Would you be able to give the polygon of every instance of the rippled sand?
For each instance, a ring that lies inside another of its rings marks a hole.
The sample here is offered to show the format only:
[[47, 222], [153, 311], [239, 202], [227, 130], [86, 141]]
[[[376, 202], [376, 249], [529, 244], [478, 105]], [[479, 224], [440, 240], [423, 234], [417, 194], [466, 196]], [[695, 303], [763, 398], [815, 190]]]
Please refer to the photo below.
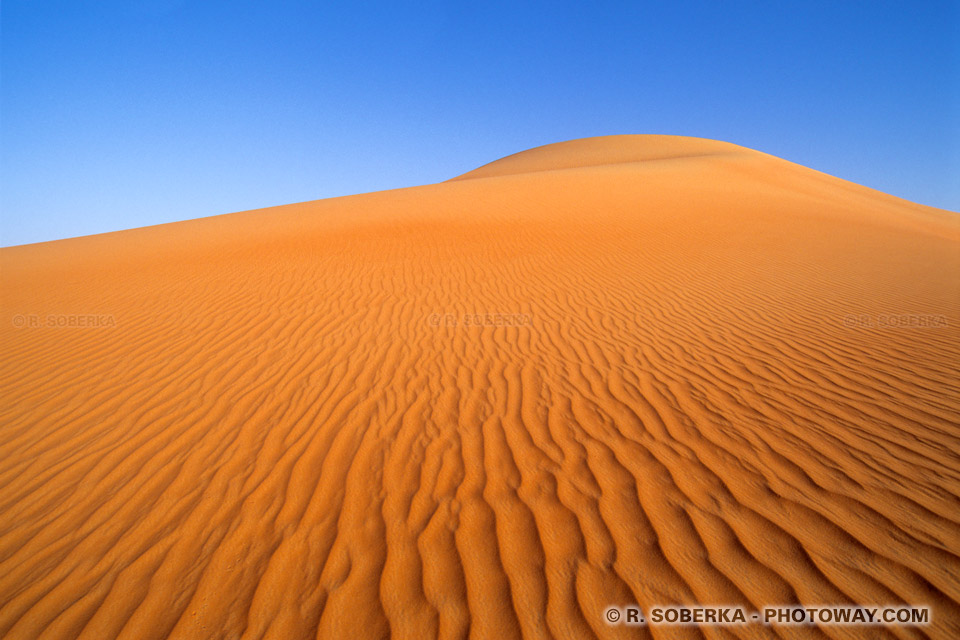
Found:
[[[960, 215], [913, 204], [739, 146], [691, 138], [624, 136], [568, 142], [523, 152], [442, 184], [272, 208], [0, 251], [0, 636], [7, 638], [567, 638], [960, 637]], [[606, 606], [669, 604], [907, 603], [932, 606], [933, 624], [917, 628], [761, 627], [629, 629], [604, 623]]]

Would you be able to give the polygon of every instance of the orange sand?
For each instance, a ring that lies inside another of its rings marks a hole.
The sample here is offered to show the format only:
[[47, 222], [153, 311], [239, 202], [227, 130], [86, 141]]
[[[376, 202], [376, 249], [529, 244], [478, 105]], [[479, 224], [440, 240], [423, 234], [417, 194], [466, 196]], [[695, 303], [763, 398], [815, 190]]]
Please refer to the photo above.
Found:
[[[446, 183], [307, 203], [2, 250], [0, 403], [0, 636], [7, 638], [431, 638], [960, 637], [960, 215], [910, 203], [735, 145], [691, 138], [626, 136], [565, 142], [511, 156]], [[933, 606], [933, 624], [920, 628], [770, 627], [632, 629], [604, 624], [608, 604], [906, 603]]]

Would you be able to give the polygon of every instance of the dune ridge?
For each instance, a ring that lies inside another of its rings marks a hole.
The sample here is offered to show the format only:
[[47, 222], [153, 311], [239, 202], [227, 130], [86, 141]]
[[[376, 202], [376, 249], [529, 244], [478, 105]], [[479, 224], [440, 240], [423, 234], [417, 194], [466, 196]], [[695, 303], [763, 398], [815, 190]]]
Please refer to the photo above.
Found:
[[[960, 630], [960, 216], [902, 200], [728, 143], [664, 136], [621, 136], [574, 141], [523, 152], [436, 185], [325, 200], [0, 250], [0, 638], [766, 638], [954, 638]], [[764, 605], [837, 603], [930, 605], [934, 620], [926, 627], [624, 627], [605, 624], [605, 607], [632, 603]]]

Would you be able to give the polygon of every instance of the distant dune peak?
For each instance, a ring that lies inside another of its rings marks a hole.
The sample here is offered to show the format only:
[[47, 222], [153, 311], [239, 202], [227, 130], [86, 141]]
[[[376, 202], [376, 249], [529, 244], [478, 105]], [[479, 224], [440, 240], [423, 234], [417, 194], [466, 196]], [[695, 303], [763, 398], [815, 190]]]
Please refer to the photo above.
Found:
[[749, 149], [730, 143], [702, 138], [668, 135], [614, 135], [578, 139], [545, 145], [510, 155], [453, 178], [451, 181], [597, 166], [734, 153], [751, 153]]

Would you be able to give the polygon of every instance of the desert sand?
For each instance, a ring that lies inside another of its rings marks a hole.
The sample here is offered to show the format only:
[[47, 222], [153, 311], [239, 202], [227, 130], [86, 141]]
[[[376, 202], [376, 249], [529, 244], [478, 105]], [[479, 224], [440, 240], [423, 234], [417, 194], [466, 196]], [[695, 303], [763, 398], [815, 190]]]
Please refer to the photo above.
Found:
[[[729, 143], [667, 136], [618, 136], [566, 142], [519, 153], [440, 184], [310, 202], [87, 237], [3, 249], [0, 330], [0, 638], [528, 638], [956, 638], [960, 627], [960, 215], [915, 204]], [[629, 603], [770, 605], [834, 603], [930, 605], [933, 623], [920, 627], [624, 627], [605, 624], [604, 609]]]

